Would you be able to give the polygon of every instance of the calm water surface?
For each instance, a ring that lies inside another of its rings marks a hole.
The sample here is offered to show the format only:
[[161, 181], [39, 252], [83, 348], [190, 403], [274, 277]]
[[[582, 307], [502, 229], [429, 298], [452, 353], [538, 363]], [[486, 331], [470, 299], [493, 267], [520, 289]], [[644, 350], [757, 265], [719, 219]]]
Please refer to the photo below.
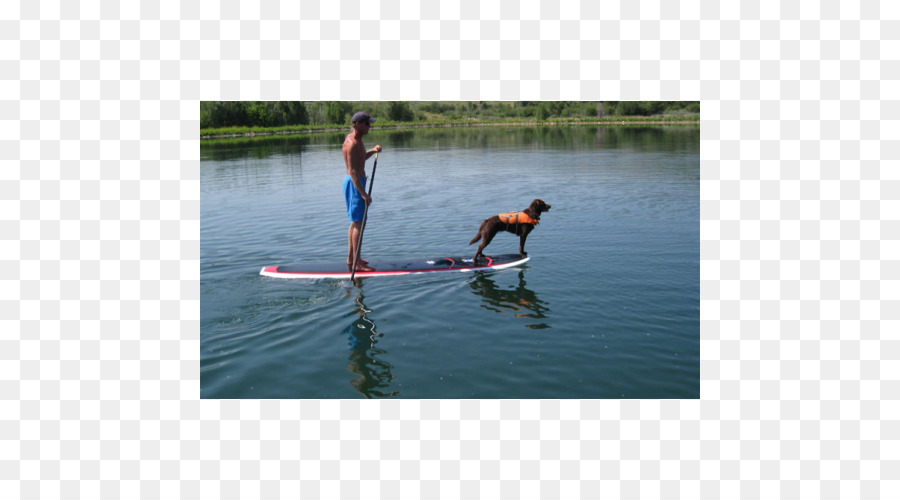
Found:
[[[552, 205], [525, 245], [532, 260], [521, 268], [489, 273], [368, 278], [353, 286], [346, 280], [282, 280], [258, 276], [263, 265], [345, 261], [348, 223], [341, 188], [344, 169], [340, 148], [344, 133], [201, 145], [201, 396], [211, 398], [699, 398], [699, 128], [613, 128], [591, 127], [478, 128], [383, 132], [375, 126], [365, 140], [367, 147], [382, 144], [362, 256], [377, 259], [475, 254], [468, 244], [482, 220], [497, 213], [524, 209], [536, 197]], [[503, 232], [486, 249], [487, 255], [517, 252], [519, 238]]]

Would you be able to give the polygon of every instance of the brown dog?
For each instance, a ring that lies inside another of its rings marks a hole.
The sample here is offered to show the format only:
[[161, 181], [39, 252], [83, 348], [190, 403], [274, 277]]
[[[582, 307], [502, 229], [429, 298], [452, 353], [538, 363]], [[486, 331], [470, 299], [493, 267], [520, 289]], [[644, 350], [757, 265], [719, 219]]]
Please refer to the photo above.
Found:
[[520, 236], [519, 254], [525, 258], [527, 254], [524, 250], [525, 242], [529, 234], [539, 222], [541, 213], [550, 210], [551, 206], [540, 199], [535, 199], [528, 208], [521, 212], [513, 212], [493, 216], [483, 221], [476, 236], [470, 241], [470, 245], [482, 239], [475, 255], [475, 259], [484, 258], [482, 251], [492, 240], [499, 231], [506, 231]]

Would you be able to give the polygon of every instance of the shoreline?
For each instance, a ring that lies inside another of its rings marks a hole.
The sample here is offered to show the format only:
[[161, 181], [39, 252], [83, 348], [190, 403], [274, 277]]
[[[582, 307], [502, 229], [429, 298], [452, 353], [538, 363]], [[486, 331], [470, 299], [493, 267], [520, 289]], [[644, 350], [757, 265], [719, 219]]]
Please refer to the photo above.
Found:
[[[576, 122], [562, 121], [530, 122], [505, 122], [471, 123], [433, 124], [409, 125], [394, 125], [378, 127], [382, 130], [400, 130], [436, 128], [508, 126], [512, 127], [523, 126], [570, 126], [593, 125], [621, 126], [666, 125], [700, 125], [700, 120], [655, 120], [651, 121], [607, 120], [605, 121], [580, 121]], [[231, 138], [247, 138], [283, 135], [294, 135], [341, 132], [349, 130], [349, 127], [336, 127], [311, 130], [290, 130], [268, 131], [221, 134], [209, 134], [200, 136], [200, 140], [209, 140]]]

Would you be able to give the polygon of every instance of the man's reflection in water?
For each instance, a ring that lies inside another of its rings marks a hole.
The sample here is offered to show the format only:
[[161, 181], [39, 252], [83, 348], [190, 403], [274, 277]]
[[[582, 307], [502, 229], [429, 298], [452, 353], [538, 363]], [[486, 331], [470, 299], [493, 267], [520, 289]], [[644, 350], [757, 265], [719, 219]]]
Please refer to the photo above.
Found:
[[[518, 285], [514, 289], [498, 287], [495, 281], [486, 273], [476, 273], [469, 283], [475, 294], [480, 295], [484, 303], [481, 307], [503, 314], [510, 313], [517, 317], [539, 319], [546, 318], [550, 310], [548, 303], [539, 299], [534, 291], [527, 288], [524, 278], [524, 269], [518, 272]], [[550, 328], [546, 323], [535, 323], [533, 324], [525, 324], [526, 328], [537, 329]]]
[[376, 331], [376, 324], [366, 316], [372, 311], [368, 309], [363, 302], [364, 298], [360, 284], [355, 300], [356, 306], [353, 315], [353, 320], [344, 331], [349, 338], [348, 370], [359, 376], [350, 381], [351, 386], [366, 397], [370, 399], [374, 397], [392, 397], [398, 395], [398, 391], [386, 391], [394, 377], [391, 371], [392, 367], [390, 363], [377, 358], [387, 352], [376, 347], [378, 337], [383, 336]]

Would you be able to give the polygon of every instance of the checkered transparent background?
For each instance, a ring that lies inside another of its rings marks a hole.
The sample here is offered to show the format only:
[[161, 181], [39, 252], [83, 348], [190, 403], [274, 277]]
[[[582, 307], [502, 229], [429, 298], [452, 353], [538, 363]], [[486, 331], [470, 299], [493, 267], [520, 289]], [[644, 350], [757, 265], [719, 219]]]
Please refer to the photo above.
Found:
[[[900, 7], [894, 2], [657, 2], [455, 1], [197, 2], [12, 1], [0, 8], [0, 416], [0, 498], [817, 498], [900, 498], [900, 324], [900, 134]], [[199, 100], [575, 100], [702, 100], [701, 191], [701, 401], [199, 401]]]

